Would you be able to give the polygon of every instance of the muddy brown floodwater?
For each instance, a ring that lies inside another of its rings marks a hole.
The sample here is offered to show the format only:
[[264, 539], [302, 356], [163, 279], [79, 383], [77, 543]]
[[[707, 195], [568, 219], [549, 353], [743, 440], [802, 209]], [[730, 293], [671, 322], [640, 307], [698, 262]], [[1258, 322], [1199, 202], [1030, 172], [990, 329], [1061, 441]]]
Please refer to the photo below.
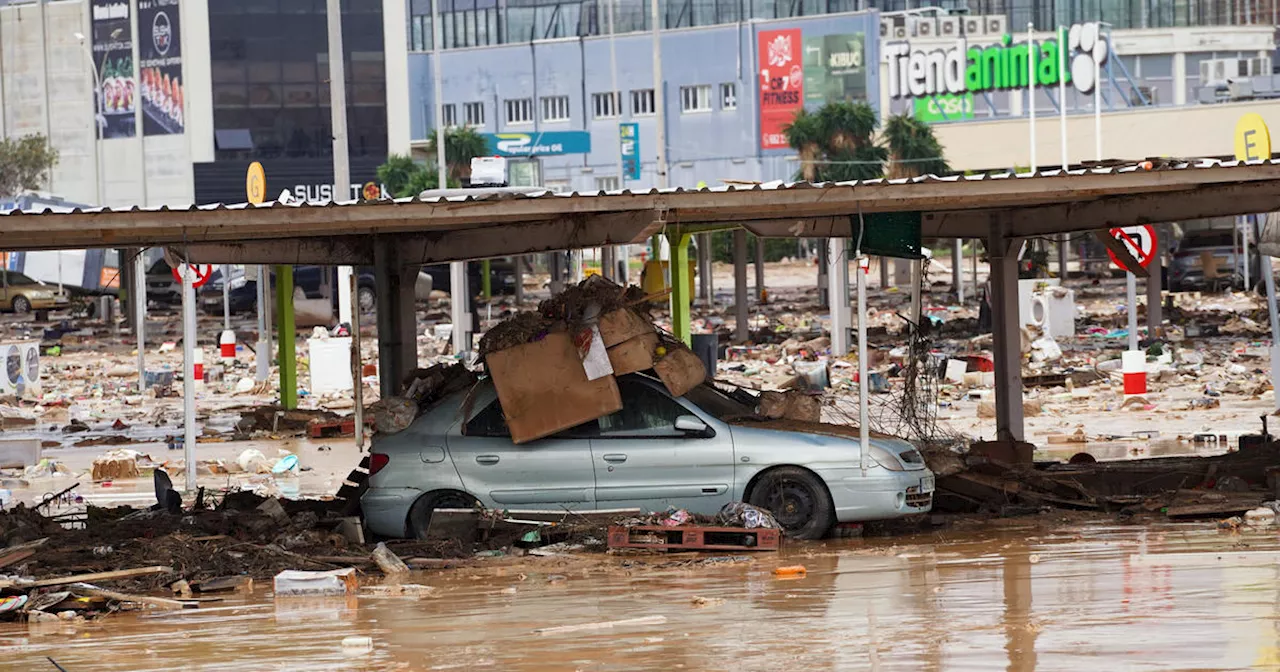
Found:
[[[47, 655], [67, 670], [467, 670], [738, 670], [955, 669], [1059, 670], [1278, 669], [1280, 662], [1277, 616], [1280, 612], [1280, 542], [1275, 531], [1223, 532], [1209, 523], [1120, 525], [1105, 521], [1074, 524], [1043, 516], [905, 537], [793, 544], [781, 555], [759, 555], [749, 562], [689, 565], [688, 555], [675, 559], [595, 557], [498, 560], [475, 567], [414, 575], [414, 580], [439, 588], [438, 598], [270, 599], [264, 588], [242, 602], [223, 603], [219, 611], [115, 616], [89, 625], [9, 624], [0, 629], [0, 669], [53, 670]], [[534, 629], [655, 616], [667, 621], [605, 630], [536, 635]], [[343, 653], [342, 639], [354, 636], [372, 637], [374, 650], [363, 654]], [[802, 563], [809, 571], [802, 579], [775, 579], [774, 567]]]

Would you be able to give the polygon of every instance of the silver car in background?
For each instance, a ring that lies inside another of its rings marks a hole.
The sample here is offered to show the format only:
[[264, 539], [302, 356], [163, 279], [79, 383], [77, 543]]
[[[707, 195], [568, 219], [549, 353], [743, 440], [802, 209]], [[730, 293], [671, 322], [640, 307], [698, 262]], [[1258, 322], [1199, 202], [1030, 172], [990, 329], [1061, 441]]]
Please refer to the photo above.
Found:
[[375, 437], [370, 458], [369, 487], [361, 500], [367, 526], [375, 533], [391, 537], [422, 537], [435, 508], [469, 508], [477, 502], [491, 509], [579, 510], [633, 508], [656, 512], [679, 507], [698, 514], [716, 514], [726, 502], [743, 501], [771, 510], [790, 537], [820, 539], [837, 523], [890, 519], [930, 511], [935, 480], [918, 451], [906, 440], [878, 437], [872, 439], [868, 471], [861, 471], [859, 441], [839, 435], [780, 430], [735, 418], [752, 415], [753, 407], [705, 383], [681, 398], [672, 398], [658, 380], [635, 373], [618, 379], [623, 410], [538, 441], [520, 445], [511, 443], [492, 382], [486, 379], [473, 391], [446, 398], [399, 433]]

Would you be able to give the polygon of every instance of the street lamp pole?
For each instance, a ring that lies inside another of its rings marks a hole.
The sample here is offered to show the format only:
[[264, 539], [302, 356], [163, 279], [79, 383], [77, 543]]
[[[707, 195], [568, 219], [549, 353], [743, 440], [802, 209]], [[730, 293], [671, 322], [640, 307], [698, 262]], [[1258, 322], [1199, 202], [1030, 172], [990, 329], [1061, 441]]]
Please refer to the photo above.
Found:
[[84, 50], [93, 80], [94, 89], [93, 94], [96, 105], [96, 111], [94, 123], [94, 142], [95, 170], [96, 176], [95, 185], [97, 197], [97, 204], [102, 207], [106, 206], [104, 201], [103, 174], [104, 173], [101, 162], [100, 137], [99, 139], [100, 125], [104, 115], [102, 92], [100, 76], [93, 61], [92, 54], [86, 40], [86, 35], [77, 31], [74, 35]]

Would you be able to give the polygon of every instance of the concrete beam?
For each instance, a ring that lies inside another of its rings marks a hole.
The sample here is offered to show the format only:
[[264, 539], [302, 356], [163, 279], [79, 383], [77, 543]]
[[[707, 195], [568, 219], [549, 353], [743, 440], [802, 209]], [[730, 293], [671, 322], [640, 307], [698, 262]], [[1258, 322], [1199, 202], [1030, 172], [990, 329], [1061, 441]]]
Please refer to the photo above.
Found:
[[734, 342], [739, 344], [748, 342], [750, 335], [748, 305], [747, 274], [747, 245], [746, 230], [738, 229], [733, 232], [734, 251], [733, 255], [734, 265], [735, 311], [736, 325], [734, 337]]
[[368, 236], [336, 236], [324, 239], [308, 238], [303, 239], [225, 243], [198, 244], [174, 249], [175, 253], [182, 249], [189, 250], [189, 256], [194, 263], [207, 264], [234, 264], [339, 265], [366, 266], [374, 264], [373, 240]]

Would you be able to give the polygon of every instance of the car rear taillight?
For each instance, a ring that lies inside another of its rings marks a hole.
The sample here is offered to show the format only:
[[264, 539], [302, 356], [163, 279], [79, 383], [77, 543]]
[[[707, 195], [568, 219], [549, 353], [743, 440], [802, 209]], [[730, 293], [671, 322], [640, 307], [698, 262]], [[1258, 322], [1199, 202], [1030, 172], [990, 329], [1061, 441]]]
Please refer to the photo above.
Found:
[[370, 457], [369, 474], [371, 476], [376, 474], [389, 464], [389, 455], [378, 453], [371, 453]]

